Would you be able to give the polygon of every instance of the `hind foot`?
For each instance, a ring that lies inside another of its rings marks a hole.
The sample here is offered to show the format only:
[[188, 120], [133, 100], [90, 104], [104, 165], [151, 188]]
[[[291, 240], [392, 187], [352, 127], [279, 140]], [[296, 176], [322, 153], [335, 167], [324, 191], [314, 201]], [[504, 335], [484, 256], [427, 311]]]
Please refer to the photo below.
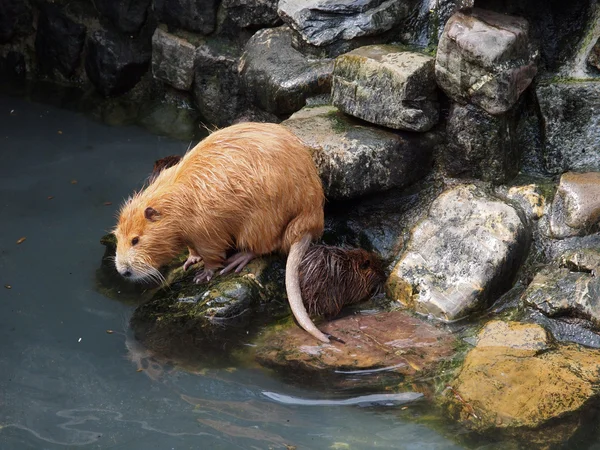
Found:
[[190, 254], [190, 255], [187, 259], [183, 265], [183, 270], [186, 271], [189, 267], [202, 261], [202, 258], [199, 256]]
[[255, 253], [249, 252], [238, 252], [228, 258], [225, 262], [225, 266], [220, 272], [221, 275], [229, 273], [234, 270], [238, 274], [248, 263], [256, 257]]
[[211, 269], [206, 269], [205, 267], [205, 269], [198, 271], [194, 278], [194, 283], [199, 284], [204, 283], [210, 281], [213, 277], [215, 273], [215, 270]]

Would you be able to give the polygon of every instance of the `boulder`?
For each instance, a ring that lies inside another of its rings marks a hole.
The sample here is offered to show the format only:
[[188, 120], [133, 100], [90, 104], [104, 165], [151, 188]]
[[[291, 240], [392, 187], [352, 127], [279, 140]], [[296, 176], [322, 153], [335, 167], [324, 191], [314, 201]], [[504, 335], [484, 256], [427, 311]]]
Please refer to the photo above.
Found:
[[302, 38], [311, 45], [322, 46], [341, 40], [349, 40], [359, 37], [380, 34], [391, 29], [399, 24], [408, 17], [417, 2], [413, 0], [396, 1], [392, 0], [363, 0], [359, 1], [349, 0], [280, 0], [278, 7], [279, 15], [289, 26], [301, 34]]
[[438, 84], [450, 98], [460, 103], [471, 103], [482, 108], [491, 114], [503, 114], [515, 105], [521, 94], [530, 84], [537, 71], [536, 60], [537, 53], [531, 48], [528, 35], [529, 27], [527, 21], [521, 18], [475, 8], [457, 12], [446, 23], [437, 51], [435, 71]]
[[144, 37], [136, 38], [131, 38], [114, 31], [108, 30], [98, 30], [90, 34], [86, 44], [87, 50], [85, 69], [90, 80], [101, 94], [105, 96], [113, 96], [122, 94], [133, 88], [147, 71], [150, 63], [151, 55], [151, 42]]
[[536, 92], [542, 117], [542, 124], [543, 128], [545, 161], [546, 168], [550, 173], [557, 174], [571, 170], [580, 171], [600, 171], [600, 128], [598, 124], [600, 120], [600, 81], [559, 80], [559, 81], [539, 84], [536, 88]]
[[[318, 325], [323, 332], [341, 339], [344, 343], [333, 341], [329, 344], [322, 344], [307, 338], [306, 333], [293, 323], [272, 327], [256, 341], [256, 360], [263, 366], [274, 369], [300, 382], [309, 380], [313, 388], [316, 376], [329, 387], [358, 389], [374, 386], [397, 386], [398, 382], [419, 380], [434, 374], [439, 365], [453, 357], [456, 342], [452, 335], [402, 311], [394, 311], [388, 313], [352, 315]], [[360, 374], [370, 375], [361, 378]]]
[[208, 39], [197, 47], [195, 58], [195, 74], [193, 86], [193, 91], [195, 102], [202, 117], [210, 124], [220, 127], [230, 125], [241, 113], [248, 106], [243, 91], [242, 82], [237, 70], [241, 51], [234, 43], [218, 39]]
[[70, 77], [78, 66], [84, 45], [86, 33], [86, 27], [73, 21], [65, 15], [56, 7], [52, 5], [46, 5], [40, 12], [35, 43], [36, 55], [38, 67], [42, 73], [51, 74], [55, 68], [66, 77]]
[[600, 172], [591, 172], [583, 173], [567, 172], [562, 175], [553, 201], [550, 219], [550, 229], [553, 237], [558, 238], [587, 234], [596, 229], [600, 218]]
[[437, 100], [437, 89], [434, 74], [434, 58], [419, 53], [404, 51], [402, 47], [389, 45], [375, 45], [362, 47], [340, 56], [336, 59], [332, 83], [332, 104], [343, 112], [375, 124], [397, 129], [422, 132], [430, 129], [439, 121], [439, 106]]
[[166, 24], [170, 27], [179, 28], [203, 34], [211, 34], [215, 29], [218, 0], [154, 0], [154, 11], [159, 21]]
[[589, 65], [597, 70], [600, 70], [600, 37], [596, 42], [592, 48], [588, 57], [587, 61]]
[[178, 89], [186, 91], [191, 88], [194, 76], [194, 64], [196, 47], [185, 39], [178, 37], [157, 27], [152, 38], [152, 69], [154, 77]]
[[467, 316], [471, 311], [485, 307], [498, 296], [509, 289], [527, 250], [530, 232], [523, 223], [514, 208], [495, 198], [473, 185], [460, 185], [442, 193], [433, 203], [425, 219], [416, 225], [406, 249], [395, 266], [387, 282], [388, 295], [421, 313], [430, 314], [440, 319], [452, 321]]
[[327, 198], [333, 200], [348, 199], [409, 185], [421, 178], [428, 172], [432, 164], [433, 149], [439, 140], [437, 135], [433, 133], [416, 134], [405, 132], [395, 132], [368, 126], [340, 113], [335, 107], [329, 106], [306, 107], [282, 123], [294, 132], [311, 150], [322, 180]]
[[281, 21], [277, 12], [278, 0], [223, 0], [220, 5], [224, 10], [227, 17], [240, 28], [257, 27], [269, 27], [277, 25]]
[[109, 21], [113, 25], [122, 32], [129, 34], [138, 32], [146, 20], [148, 8], [152, 0], [94, 0], [94, 3], [99, 13]]
[[[570, 346], [552, 347], [545, 332], [539, 325], [492, 321], [481, 332], [477, 346], [468, 353], [457, 378], [449, 384], [443, 404], [450, 416], [458, 420], [469, 429], [489, 432], [521, 435], [528, 445], [541, 444], [541, 448], [548, 448], [553, 444], [564, 444], [580, 426], [578, 414], [583, 412], [589, 401], [596, 396], [597, 386], [600, 379], [600, 351]], [[496, 334], [493, 340], [484, 338], [491, 333]]]
[[26, 34], [32, 30], [32, 22], [33, 18], [32, 13], [27, 3], [23, 0], [3, 0], [0, 6], [0, 45], [9, 41], [15, 36], [18, 35]]
[[506, 182], [518, 174], [520, 166], [520, 149], [518, 145], [516, 136], [517, 118], [514, 112], [494, 116], [471, 104], [463, 105], [454, 103], [450, 109], [446, 125], [447, 144], [442, 151], [441, 162], [443, 169], [448, 175], [456, 177], [471, 177], [478, 178], [498, 184]]
[[520, 185], [516, 185], [508, 187], [505, 192], [506, 198], [514, 202], [519, 205], [525, 214], [528, 220], [539, 220], [546, 212], [547, 203], [546, 202], [546, 195], [543, 188], [539, 184], [531, 183], [532, 184]]
[[239, 65], [239, 72], [242, 77], [247, 96], [252, 103], [266, 111], [280, 115], [293, 113], [305, 105], [307, 97], [330, 92], [333, 61], [328, 59], [316, 60], [307, 58], [291, 46], [291, 31], [287, 26], [270, 29], [264, 29], [257, 32], [247, 43]]

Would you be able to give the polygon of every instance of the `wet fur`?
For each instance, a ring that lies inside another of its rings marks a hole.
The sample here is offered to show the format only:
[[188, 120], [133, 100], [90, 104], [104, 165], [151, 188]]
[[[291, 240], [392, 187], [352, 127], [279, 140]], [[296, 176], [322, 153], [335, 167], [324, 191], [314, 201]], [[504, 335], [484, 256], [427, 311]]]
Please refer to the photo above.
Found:
[[346, 249], [333, 246], [319, 245], [312, 245], [305, 254], [300, 265], [299, 279], [303, 302], [309, 314], [313, 316], [323, 316], [330, 320], [339, 314], [343, 307], [366, 300], [379, 291], [382, 287], [385, 277], [382, 265], [377, 256], [362, 249]]

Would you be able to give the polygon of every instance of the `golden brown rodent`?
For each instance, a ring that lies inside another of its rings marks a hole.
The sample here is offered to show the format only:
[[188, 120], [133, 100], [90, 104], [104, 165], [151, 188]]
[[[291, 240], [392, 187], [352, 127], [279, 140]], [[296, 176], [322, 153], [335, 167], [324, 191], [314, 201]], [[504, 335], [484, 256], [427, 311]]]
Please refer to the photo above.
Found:
[[[187, 246], [190, 254], [184, 268], [202, 260], [205, 268], [194, 277], [195, 282], [209, 281], [218, 269], [223, 268], [220, 273], [241, 270], [253, 257], [277, 251], [289, 253], [286, 266], [286, 288], [291, 309], [300, 326], [322, 342], [329, 342], [328, 337], [316, 328], [303, 306], [298, 276], [300, 262], [311, 241], [322, 234], [324, 225], [324, 195], [322, 185], [309, 151], [295, 135], [281, 125], [262, 123], [242, 123], [216, 131], [183, 156], [180, 162], [166, 170], [160, 171], [152, 183], [129, 199], [122, 208], [115, 232], [118, 241], [115, 263], [120, 274], [132, 280], [160, 278], [159, 268], [174, 258]], [[226, 250], [234, 248], [239, 251], [226, 260]]]
[[366, 300], [379, 291], [382, 287], [385, 280], [385, 276], [381, 262], [377, 256], [362, 249], [348, 249], [324, 245], [311, 245], [301, 261], [299, 273], [301, 291], [304, 304], [310, 315], [321, 315], [329, 319], [338, 315], [343, 307]]

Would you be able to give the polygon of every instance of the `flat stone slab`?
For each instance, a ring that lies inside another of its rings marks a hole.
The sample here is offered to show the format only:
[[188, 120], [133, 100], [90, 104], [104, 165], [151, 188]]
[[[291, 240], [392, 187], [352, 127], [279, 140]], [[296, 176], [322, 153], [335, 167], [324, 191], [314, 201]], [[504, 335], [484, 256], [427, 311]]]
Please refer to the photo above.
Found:
[[474, 310], [482, 308], [511, 287], [513, 279], [526, 253], [528, 241], [528, 231], [513, 207], [491, 196], [473, 185], [460, 185], [441, 194], [433, 203], [426, 218], [415, 226], [406, 250], [394, 268], [387, 282], [388, 293], [393, 299], [398, 300], [419, 312], [432, 315], [443, 320], [456, 320], [464, 317]]
[[188, 91], [191, 87], [194, 76], [194, 62], [196, 47], [186, 40], [157, 28], [152, 38], [152, 69], [154, 77], [178, 89]]
[[420, 132], [429, 130], [439, 121], [439, 106], [437, 100], [437, 89], [434, 73], [434, 59], [426, 55], [405, 51], [401, 46], [385, 45], [363, 46], [336, 58], [332, 86], [332, 104], [345, 113], [372, 123], [392, 128]]

